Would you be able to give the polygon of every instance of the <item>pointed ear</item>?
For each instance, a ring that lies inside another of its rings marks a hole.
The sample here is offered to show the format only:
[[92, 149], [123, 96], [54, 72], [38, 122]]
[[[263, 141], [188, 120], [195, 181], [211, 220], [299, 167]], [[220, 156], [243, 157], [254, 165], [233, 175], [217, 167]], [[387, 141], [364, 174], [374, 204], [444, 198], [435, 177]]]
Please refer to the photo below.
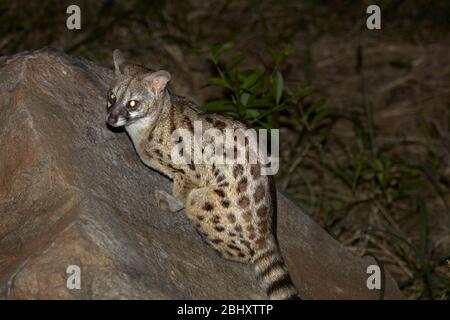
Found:
[[125, 63], [125, 59], [121, 51], [117, 49], [116, 48], [113, 52], [113, 57], [115, 68], [116, 75], [124, 74], [123, 73], [123, 68]]
[[171, 77], [170, 73], [164, 70], [160, 70], [147, 75], [143, 78], [143, 80], [154, 94], [158, 94], [162, 92], [166, 87], [168, 82], [170, 81]]

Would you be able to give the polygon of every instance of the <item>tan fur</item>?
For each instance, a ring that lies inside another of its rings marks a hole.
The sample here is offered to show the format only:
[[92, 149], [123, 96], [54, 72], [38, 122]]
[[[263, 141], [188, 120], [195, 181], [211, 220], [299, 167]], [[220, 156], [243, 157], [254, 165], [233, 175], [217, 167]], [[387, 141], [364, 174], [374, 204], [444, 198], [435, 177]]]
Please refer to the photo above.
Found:
[[[171, 158], [171, 151], [178, 141], [173, 141], [171, 134], [177, 128], [186, 128], [192, 132], [194, 121], [201, 121], [204, 131], [211, 128], [222, 130], [229, 128], [246, 130], [246, 126], [240, 122], [222, 115], [201, 112], [187, 99], [173, 95], [165, 88], [160, 94], [150, 95], [139, 102], [143, 110], [138, 119], [130, 118], [124, 126], [132, 140], [139, 156], [146, 165], [166, 175], [173, 180], [172, 198], [163, 192], [156, 192], [155, 199], [162, 207], [175, 210], [184, 206], [189, 220], [205, 241], [223, 257], [234, 261], [253, 264], [258, 277], [271, 299], [283, 299], [299, 297], [291, 281], [278, 247], [275, 234], [274, 221], [276, 206], [276, 193], [272, 176], [262, 176], [260, 164], [221, 164], [174, 164]], [[121, 65], [123, 59], [116, 59], [116, 78], [112, 88], [120, 100], [119, 94], [125, 96], [134, 90], [142, 92], [142, 83], [138, 80], [144, 78], [147, 73], [152, 73], [147, 69], [130, 65]], [[110, 114], [115, 112], [125, 114], [124, 106], [114, 106], [110, 108]], [[251, 148], [246, 145], [239, 148], [238, 152], [251, 152]], [[127, 85], [126, 90], [119, 91], [125, 82]], [[183, 203], [179, 208], [173, 204], [177, 202]]]

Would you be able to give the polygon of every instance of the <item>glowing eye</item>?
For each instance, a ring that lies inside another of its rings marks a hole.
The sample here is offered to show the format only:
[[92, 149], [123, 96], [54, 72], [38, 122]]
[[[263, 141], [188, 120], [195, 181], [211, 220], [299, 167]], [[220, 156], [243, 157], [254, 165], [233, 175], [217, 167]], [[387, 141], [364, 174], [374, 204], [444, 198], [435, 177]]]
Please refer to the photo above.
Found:
[[135, 108], [137, 106], [138, 102], [135, 100], [130, 100], [128, 103], [128, 107], [131, 108]]
[[116, 102], [116, 97], [114, 93], [110, 92], [109, 98], [109, 102], [112, 104]]

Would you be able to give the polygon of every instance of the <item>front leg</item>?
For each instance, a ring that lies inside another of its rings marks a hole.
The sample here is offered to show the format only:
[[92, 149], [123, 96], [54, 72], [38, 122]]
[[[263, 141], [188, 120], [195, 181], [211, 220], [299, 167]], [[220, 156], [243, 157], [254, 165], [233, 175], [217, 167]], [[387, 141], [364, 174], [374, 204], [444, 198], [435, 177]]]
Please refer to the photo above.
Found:
[[197, 186], [192, 183], [185, 175], [177, 174], [174, 177], [173, 182], [172, 195], [179, 201], [185, 203], [188, 196], [192, 189], [196, 188]]
[[187, 197], [190, 192], [195, 186], [187, 180], [184, 176], [180, 174], [176, 174], [173, 181], [172, 195], [164, 191], [160, 190], [155, 191], [154, 197], [155, 201], [162, 209], [171, 211], [172, 212], [176, 212], [182, 210], [185, 206], [185, 202]]

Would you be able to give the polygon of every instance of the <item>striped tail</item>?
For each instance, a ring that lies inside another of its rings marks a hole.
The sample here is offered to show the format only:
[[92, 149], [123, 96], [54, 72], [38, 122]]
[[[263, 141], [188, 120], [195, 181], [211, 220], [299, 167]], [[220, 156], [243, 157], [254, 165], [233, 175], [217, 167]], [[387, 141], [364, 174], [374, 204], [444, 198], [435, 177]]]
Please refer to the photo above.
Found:
[[286, 266], [278, 248], [276, 244], [272, 242], [273, 243], [256, 252], [252, 258], [252, 262], [254, 266], [258, 280], [266, 291], [270, 300], [301, 300], [297, 290], [293, 284]]

